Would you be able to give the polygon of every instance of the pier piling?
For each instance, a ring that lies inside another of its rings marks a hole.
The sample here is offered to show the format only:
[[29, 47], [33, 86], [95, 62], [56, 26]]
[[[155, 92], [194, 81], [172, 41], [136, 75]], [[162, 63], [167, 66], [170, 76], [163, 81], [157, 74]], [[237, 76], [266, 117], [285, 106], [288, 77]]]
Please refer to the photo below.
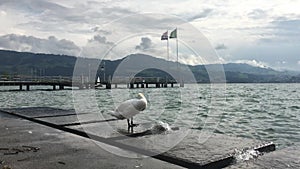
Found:
[[107, 83], [106, 85], [106, 89], [111, 89], [111, 83]]
[[64, 90], [64, 86], [63, 85], [59, 85], [59, 90]]

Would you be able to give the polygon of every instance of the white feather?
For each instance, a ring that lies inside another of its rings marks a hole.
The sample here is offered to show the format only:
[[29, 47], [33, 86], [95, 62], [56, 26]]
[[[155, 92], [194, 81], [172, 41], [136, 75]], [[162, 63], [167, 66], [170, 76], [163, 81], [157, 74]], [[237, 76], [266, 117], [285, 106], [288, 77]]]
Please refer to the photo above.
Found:
[[110, 113], [113, 116], [119, 119], [128, 119], [134, 116], [142, 111], [146, 109], [147, 105], [147, 101], [145, 97], [142, 93], [139, 93], [139, 97], [140, 95], [141, 99], [133, 99], [127, 100], [123, 102], [116, 108], [114, 112]]

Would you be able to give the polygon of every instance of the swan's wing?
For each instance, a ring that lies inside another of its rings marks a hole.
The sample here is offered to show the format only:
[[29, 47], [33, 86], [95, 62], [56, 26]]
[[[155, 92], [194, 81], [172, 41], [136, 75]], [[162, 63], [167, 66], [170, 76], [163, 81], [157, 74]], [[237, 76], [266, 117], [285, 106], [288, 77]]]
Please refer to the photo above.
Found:
[[142, 101], [138, 99], [132, 99], [128, 100], [120, 104], [115, 111], [119, 113], [121, 115], [126, 118], [130, 118], [137, 114], [141, 111], [145, 109], [145, 103]]
[[125, 117], [118, 112], [116, 111], [112, 111], [110, 112], [109, 113], [109, 114], [117, 118], [118, 119], [125, 119]]
[[141, 100], [136, 99], [133, 103], [132, 103], [135, 108], [139, 111], [142, 111], [146, 109], [147, 103], [146, 101], [141, 99]]

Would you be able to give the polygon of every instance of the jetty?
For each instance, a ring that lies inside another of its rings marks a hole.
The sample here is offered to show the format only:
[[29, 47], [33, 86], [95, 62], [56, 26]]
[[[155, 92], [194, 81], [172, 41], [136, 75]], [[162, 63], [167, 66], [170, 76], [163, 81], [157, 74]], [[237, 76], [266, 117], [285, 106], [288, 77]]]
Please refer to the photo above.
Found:
[[[154, 134], [146, 132], [149, 125], [147, 122], [143, 122], [131, 132], [120, 132], [120, 130], [112, 130], [106, 127], [105, 123], [109, 123], [110, 127], [117, 129], [122, 129], [126, 128], [126, 122], [118, 120], [109, 119], [105, 120], [95, 120], [97, 115], [95, 112], [76, 112], [73, 110], [67, 110], [45, 107], [35, 107], [33, 108], [11, 108], [7, 109], [1, 108], [0, 113], [1, 120], [0, 127], [0, 168], [29, 168], [34, 169], [43, 168], [47, 169], [56, 168], [165, 168], [198, 168], [202, 169], [233, 168], [254, 168], [259, 166], [263, 166], [267, 168], [281, 168], [284, 164], [291, 165], [296, 168], [300, 167], [300, 162], [295, 158], [299, 157], [299, 148], [295, 147], [284, 150], [275, 151], [276, 147], [274, 143], [244, 138], [233, 137], [222, 134], [210, 133], [192, 129], [180, 142], [170, 149], [164, 152], [158, 153], [164, 147], [154, 146], [152, 144], [158, 142], [164, 138], [174, 138], [188, 130], [181, 128], [177, 128], [173, 126], [174, 130], [170, 133]], [[246, 161], [239, 161], [238, 157], [242, 156], [249, 150], [256, 151], [259, 155], [254, 158], [247, 159]], [[135, 158], [130, 158], [112, 153], [103, 149], [103, 146], [114, 150], [135, 156]], [[79, 116], [86, 121], [78, 121]]]
[[175, 80], [158, 77], [149, 77], [117, 78], [110, 78], [105, 80], [101, 82], [93, 81], [88, 81], [81, 77], [74, 78], [70, 77], [52, 77], [47, 76], [47, 77], [32, 78], [20, 79], [0, 80], [0, 86], [18, 86], [20, 91], [24, 89], [29, 91], [31, 86], [50, 86], [54, 90], [63, 90], [67, 87], [71, 88], [86, 89], [103, 88], [108, 89], [117, 88], [121, 85], [126, 85], [126, 87], [131, 89], [138, 88], [159, 88], [174, 87], [177, 83]]

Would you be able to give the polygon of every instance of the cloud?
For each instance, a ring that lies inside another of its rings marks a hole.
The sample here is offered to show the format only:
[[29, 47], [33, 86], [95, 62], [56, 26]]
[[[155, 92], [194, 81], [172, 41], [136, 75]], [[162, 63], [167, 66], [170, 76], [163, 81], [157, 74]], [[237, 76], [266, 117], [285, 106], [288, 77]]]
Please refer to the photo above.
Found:
[[152, 48], [153, 45], [151, 39], [147, 37], [142, 37], [141, 40], [140, 44], [135, 47], [135, 49], [143, 51], [147, 50], [151, 48]]
[[219, 44], [214, 48], [217, 50], [223, 50], [227, 49], [227, 45], [226, 47], [225, 44], [221, 43], [223, 44]]
[[192, 16], [188, 16], [187, 19], [189, 21], [191, 21], [199, 19], [208, 17], [213, 11], [213, 9], [202, 9], [204, 10], [199, 13], [193, 14]]
[[0, 48], [5, 49], [18, 51], [27, 52], [40, 53], [57, 54], [61, 54], [77, 56], [80, 51], [80, 47], [76, 46], [74, 42], [64, 39], [60, 40], [53, 36], [49, 36], [48, 39], [44, 39], [38, 38], [31, 36], [19, 35], [13, 34], [10, 34], [6, 35], [0, 36]]
[[111, 33], [111, 31], [104, 30], [99, 27], [100, 26], [96, 26], [91, 29], [94, 33], [95, 32], [100, 33], [106, 35], [110, 35]]
[[236, 60], [238, 61], [234, 61], [234, 63], [243, 63], [248, 64], [252, 66], [263, 68], [269, 68], [269, 66], [265, 63], [255, 60]]
[[111, 45], [115, 43], [107, 41], [105, 36], [97, 35], [96, 34], [93, 38], [88, 40], [89, 44], [90, 43], [96, 42], [102, 44], [106, 44]]
[[300, 34], [299, 29], [300, 31], [300, 19], [291, 19], [285, 20], [277, 19], [279, 20], [274, 20], [272, 23], [272, 24], [276, 30], [282, 30], [294, 33], [296, 33]]
[[[0, 18], [1, 22], [0, 31], [1, 47], [6, 49], [30, 51], [41, 51], [61, 53], [76, 53], [77, 49], [64, 51], [50, 46], [54, 44], [61, 46], [67, 45], [65, 41], [71, 40], [82, 47], [89, 46], [88, 42], [93, 44], [86, 51], [89, 56], [98, 56], [100, 53], [92, 53], [105, 50], [110, 47], [112, 42], [118, 43], [119, 37], [131, 37], [134, 33], [139, 35], [136, 39], [127, 41], [121, 51], [126, 54], [136, 51], [159, 55], [165, 55], [166, 51], [165, 43], [155, 39], [154, 34], [159, 34], [185, 24], [190, 24], [201, 31], [214, 44], [219, 53], [229, 54], [233, 57], [228, 58], [224, 57], [225, 60], [259, 60], [271, 66], [276, 65], [278, 60], [287, 60], [285, 67], [299, 69], [299, 52], [298, 47], [300, 43], [300, 13], [298, 8], [300, 2], [292, 0], [287, 3], [283, 3], [279, 0], [264, 2], [260, 2], [259, 6], [255, 3], [249, 1], [241, 3], [237, 1], [200, 1], [195, 0], [179, 1], [139, 1], [85, 0], [75, 0], [71, 1], [65, 0], [58, 1], [50, 0], [0, 0]], [[12, 40], [12, 36], [6, 38], [6, 43], [4, 36], [9, 34], [19, 35], [16, 39]], [[141, 37], [151, 38], [152, 47], [149, 42], [142, 42]], [[130, 17], [122, 20], [116, 20], [139, 13], [139, 17]], [[187, 40], [193, 40], [194, 36], [190, 35]], [[43, 39], [54, 34], [56, 37]], [[188, 35], [181, 34], [184, 30], [179, 32], [181, 37]], [[166, 17], [167, 15], [179, 17], [178, 18]], [[22, 39], [19, 34], [26, 35]], [[29, 43], [28, 41], [37, 41], [41, 44], [35, 42]], [[226, 44], [219, 44], [219, 42], [226, 42]], [[114, 20], [118, 23], [111, 24]], [[160, 6], [154, 9], [153, 6]], [[200, 42], [198, 47], [202, 47]], [[170, 47], [170, 52], [174, 52]], [[142, 34], [146, 32], [151, 34]], [[125, 55], [117, 55], [122, 57]]]
[[269, 31], [269, 32], [264, 33], [264, 35], [258, 40], [265, 43], [271, 43], [275, 44], [282, 43], [296, 43], [294, 42], [300, 43], [300, 38], [299, 40], [300, 34], [300, 19], [289, 19], [277, 18], [276, 20], [272, 21], [266, 29], [270, 30]]
[[262, 19], [267, 17], [267, 12], [261, 9], [254, 9], [252, 12], [248, 13], [248, 17], [254, 19]]
[[0, 16], [6, 16], [8, 14], [6, 12], [1, 10], [0, 12]]
[[300, 60], [296, 63], [299, 65], [300, 65]]
[[[49, 33], [64, 37], [69, 36], [73, 34], [81, 34], [84, 36], [91, 33], [91, 27], [95, 27], [95, 25], [101, 25], [106, 24], [116, 19], [129, 15], [134, 14], [134, 12], [130, 9], [123, 8], [118, 6], [114, 3], [108, 4], [100, 2], [90, 2], [75, 1], [71, 4], [65, 1], [63, 2], [58, 2], [47, 0], [30, 0], [26, 1], [10, 0], [3, 0], [2, 3], [0, 1], [0, 10], [4, 11], [8, 11], [9, 15], [15, 20], [14, 29], [18, 28], [23, 31], [16, 32], [12, 32], [17, 34], [21, 32], [22, 34], [31, 35], [37, 35], [37, 33]], [[12, 18], [7, 18], [7, 20]]]
[[59, 5], [55, 3], [50, 2], [46, 0], [29, 0], [25, 1], [13, 0], [2, 0], [2, 2], [0, 4], [1, 6], [5, 6], [5, 7], [21, 11], [22, 12], [31, 13], [33, 14], [42, 13], [46, 10], [56, 10], [54, 11], [60, 10], [62, 13], [64, 9], [65, 11], [66, 9], [66, 7]]

